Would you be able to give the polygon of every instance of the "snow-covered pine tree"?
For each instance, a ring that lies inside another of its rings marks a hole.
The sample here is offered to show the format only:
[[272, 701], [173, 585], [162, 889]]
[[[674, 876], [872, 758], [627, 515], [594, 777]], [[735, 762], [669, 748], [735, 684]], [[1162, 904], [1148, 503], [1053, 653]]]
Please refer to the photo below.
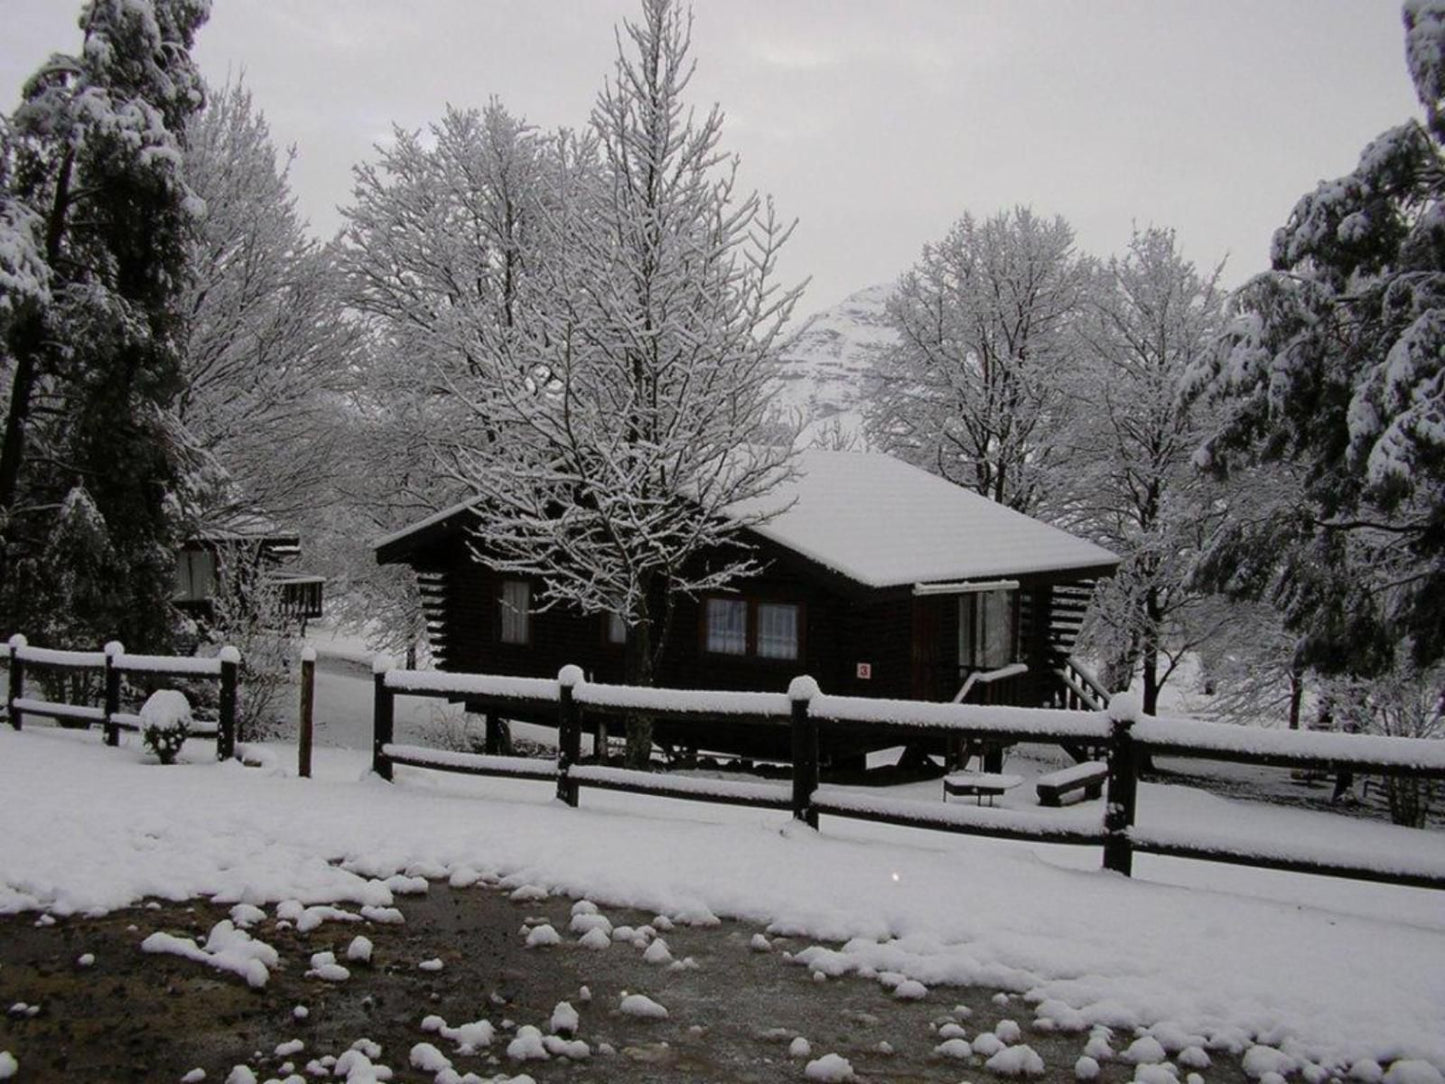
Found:
[[1212, 519], [1213, 494], [1190, 462], [1210, 420], [1206, 403], [1188, 401], [1182, 394], [1187, 376], [1214, 346], [1222, 327], [1223, 296], [1215, 274], [1203, 276], [1179, 253], [1172, 230], [1153, 228], [1135, 232], [1126, 254], [1103, 267], [1092, 295], [1089, 318], [1081, 322], [1079, 363], [1089, 371], [1075, 391], [1083, 405], [1077, 449], [1068, 470], [1074, 474], [1072, 520], [1124, 559], [1116, 575], [1101, 586], [1087, 636], [1103, 660], [1105, 680], [1115, 687], [1127, 686], [1136, 673], [1141, 674], [1144, 711], [1154, 714], [1159, 692], [1186, 652], [1195, 650], [1218, 624], [1219, 608], [1202, 606], [1205, 593], [1190, 585], [1191, 570]]
[[1255, 278], [1238, 293], [1226, 347], [1199, 372], [1202, 381], [1226, 397], [1223, 424], [1202, 450], [1201, 458], [1223, 476], [1259, 463], [1283, 462], [1298, 472], [1300, 485], [1266, 514], [1228, 522], [1214, 545], [1213, 567], [1281, 607], [1289, 627], [1302, 635], [1301, 659], [1325, 671], [1364, 674], [1391, 670], [1397, 644], [1408, 639], [1422, 665], [1445, 655], [1445, 424], [1445, 116], [1445, 5], [1436, 0], [1409, 0], [1404, 6], [1407, 62], [1427, 118], [1386, 131], [1366, 147], [1355, 170], [1301, 198], [1273, 241], [1273, 270]]
[[[626, 671], [629, 682], [651, 685], [679, 595], [724, 587], [755, 567], [747, 552], [734, 546], [740, 522], [721, 515], [733, 503], [763, 495], [785, 475], [792, 450], [762, 443], [780, 332], [799, 291], [780, 289], [773, 281], [776, 256], [787, 235], [768, 201], [736, 190], [735, 166], [720, 150], [723, 116], [716, 106], [699, 118], [686, 106], [691, 20], [671, 0], [644, 0], [641, 20], [623, 26], [615, 72], [597, 99], [590, 125], [601, 155], [598, 170], [570, 169], [559, 176], [568, 185], [548, 202], [546, 258], [530, 274], [523, 302], [488, 371], [452, 386], [499, 438], [478, 447], [449, 448], [459, 475], [481, 499], [475, 537], [477, 557], [495, 568], [541, 579], [540, 603], [619, 615], [627, 622]], [[651, 749], [648, 721], [634, 718], [628, 726], [628, 762], [645, 766]]]
[[[108, 582], [107, 605], [92, 620], [137, 650], [165, 644], [169, 630], [180, 456], [167, 412], [180, 387], [179, 296], [184, 281], [187, 237], [198, 205], [185, 185], [178, 133], [204, 95], [188, 51], [209, 10], [209, 0], [90, 0], [81, 7], [82, 48], [74, 55], [54, 55], [30, 78], [8, 127], [4, 221], [30, 243], [22, 263], [39, 256], [48, 275], [47, 291], [25, 288], [23, 305], [5, 304], [3, 352], [10, 392], [0, 459], [0, 509], [7, 570], [24, 564], [41, 579], [57, 571], [36, 560], [66, 495], [80, 485], [91, 495], [126, 575]], [[38, 594], [12, 574], [0, 589], [0, 625], [28, 625], [25, 605]]]
[[1092, 264], [1075, 252], [1073, 231], [1062, 218], [1044, 219], [1023, 206], [979, 222], [966, 213], [941, 242], [926, 245], [918, 263], [902, 276], [887, 311], [900, 342], [882, 355], [866, 421], [871, 442], [881, 449], [1015, 509], [1047, 517], [1069, 503], [1054, 470], [1069, 459], [1067, 434], [1076, 417], [1074, 334], [1086, 300]]

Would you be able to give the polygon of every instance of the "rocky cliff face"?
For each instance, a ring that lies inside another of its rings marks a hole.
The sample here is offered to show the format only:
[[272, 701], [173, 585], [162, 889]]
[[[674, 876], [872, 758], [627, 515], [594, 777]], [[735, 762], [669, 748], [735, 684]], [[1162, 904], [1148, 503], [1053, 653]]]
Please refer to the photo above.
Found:
[[809, 317], [783, 349], [783, 370], [779, 380], [778, 405], [801, 415], [806, 423], [802, 443], [808, 445], [820, 439], [855, 438], [862, 448], [862, 410], [868, 381], [880, 352], [896, 342], [896, 335], [887, 324], [885, 308], [894, 288], [891, 283], [860, 290], [837, 305]]

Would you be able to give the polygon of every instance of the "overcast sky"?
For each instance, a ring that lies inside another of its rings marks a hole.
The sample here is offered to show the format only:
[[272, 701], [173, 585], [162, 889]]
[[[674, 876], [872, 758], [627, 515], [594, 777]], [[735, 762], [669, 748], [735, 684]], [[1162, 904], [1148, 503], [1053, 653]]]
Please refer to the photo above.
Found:
[[[1403, 64], [1398, 2], [1383, 0], [695, 0], [693, 100], [725, 109], [724, 147], [740, 155], [746, 186], [773, 194], [781, 214], [801, 220], [782, 265], [788, 281], [813, 277], [800, 312], [819, 310], [862, 288], [896, 278], [966, 210], [982, 217], [1018, 203], [1069, 219], [1085, 251], [1106, 255], [1124, 248], [1133, 224], [1175, 227], [1188, 257], [1209, 266], [1228, 256], [1226, 280], [1233, 285], [1266, 264], [1270, 236], [1305, 190], [1351, 169], [1364, 142], [1418, 112]], [[439, 117], [446, 103], [478, 106], [495, 94], [514, 112], [543, 127], [581, 126], [616, 54], [612, 26], [636, 12], [634, 0], [216, 0], [195, 54], [213, 82], [243, 71], [278, 143], [297, 146], [292, 186], [317, 233], [331, 235], [350, 192], [350, 168], [397, 124], [417, 128]], [[0, 93], [9, 109], [25, 76], [51, 51], [77, 49], [79, 0], [0, 0]]]

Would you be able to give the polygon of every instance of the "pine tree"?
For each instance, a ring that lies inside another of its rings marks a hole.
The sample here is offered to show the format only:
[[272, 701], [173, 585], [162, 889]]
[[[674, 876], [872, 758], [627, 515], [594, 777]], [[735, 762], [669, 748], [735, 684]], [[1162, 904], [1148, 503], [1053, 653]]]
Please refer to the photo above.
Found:
[[7, 129], [4, 206], [0, 220], [20, 241], [21, 259], [5, 256], [5, 266], [30, 265], [31, 275], [0, 278], [4, 360], [9, 377], [9, 400], [0, 455], [0, 514], [5, 552], [0, 568], [27, 567], [30, 577], [6, 577], [0, 624], [20, 628], [56, 569], [37, 559], [68, 494], [79, 487], [89, 494], [125, 575], [106, 583], [108, 605], [92, 617], [134, 649], [161, 645], [168, 639], [182, 451], [168, 410], [181, 386], [178, 299], [185, 279], [187, 239], [199, 206], [185, 186], [179, 132], [204, 95], [188, 51], [208, 11], [208, 0], [89, 0], [79, 17], [85, 40], [77, 55], [54, 55], [31, 77]]
[[1407, 61], [1427, 119], [1387, 130], [1365, 149], [1355, 170], [1301, 198], [1273, 241], [1272, 268], [1239, 291], [1225, 348], [1198, 373], [1201, 381], [1223, 396], [1226, 416], [1200, 457], [1222, 477], [1281, 463], [1299, 477], [1282, 501], [1226, 523], [1207, 562], [1217, 582], [1276, 604], [1301, 640], [1300, 662], [1326, 671], [1365, 674], [1392, 669], [1397, 644], [1408, 639], [1420, 664], [1445, 656], [1445, 424], [1445, 116], [1445, 7], [1434, 0], [1410, 0], [1404, 7]]

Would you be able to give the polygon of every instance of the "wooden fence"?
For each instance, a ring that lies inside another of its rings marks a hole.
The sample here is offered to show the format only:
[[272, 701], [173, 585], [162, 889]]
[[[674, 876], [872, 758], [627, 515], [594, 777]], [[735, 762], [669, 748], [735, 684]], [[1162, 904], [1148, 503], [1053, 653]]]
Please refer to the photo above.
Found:
[[[564, 667], [556, 680], [398, 670], [379, 659], [374, 672], [373, 769], [388, 781], [397, 765], [477, 775], [552, 780], [562, 801], [576, 807], [582, 787], [784, 810], [816, 829], [822, 814], [979, 836], [1102, 847], [1104, 868], [1130, 875], [1135, 853], [1165, 855], [1420, 887], [1445, 888], [1445, 863], [1341, 851], [1307, 853], [1289, 840], [1258, 842], [1211, 835], [1206, 826], [1177, 833], [1136, 825], [1139, 767], [1148, 755], [1244, 762], [1315, 771], [1445, 779], [1445, 741], [1333, 733], [1261, 730], [1214, 723], [1147, 717], [1121, 696], [1102, 712], [925, 703], [823, 695], [810, 678], [798, 678], [786, 694], [668, 690], [587, 683], [578, 667]], [[1107, 749], [1107, 786], [1102, 821], [1091, 826], [1072, 823], [1052, 813], [891, 799], [819, 783], [819, 728], [888, 727], [903, 745], [910, 737], [947, 735], [997, 743], [1028, 741], [1095, 745]], [[791, 728], [792, 770], [790, 784], [721, 780], [580, 763], [581, 736], [630, 713], [697, 725], [701, 734], [709, 722]], [[559, 733], [556, 761], [434, 749], [394, 743], [394, 699], [400, 695], [462, 700], [491, 720], [515, 714], [535, 719], [555, 712]]]
[[[120, 731], [140, 731], [140, 716], [121, 711], [121, 685], [123, 676], [172, 677], [216, 680], [219, 686], [219, 709], [214, 731], [203, 725], [191, 728], [192, 736], [215, 737], [217, 760], [231, 759], [235, 754], [235, 731], [239, 654], [234, 647], [224, 647], [217, 657], [206, 658], [126, 654], [120, 642], [109, 642], [101, 652], [88, 652], [50, 649], [29, 646], [23, 636], [16, 635], [0, 647], [0, 658], [8, 658], [9, 683], [6, 704], [7, 717], [13, 729], [21, 730], [23, 715], [48, 717], [65, 724], [103, 727], [106, 745], [118, 745]], [[37, 666], [69, 671], [100, 671], [103, 682], [102, 703], [98, 706], [40, 699], [25, 696], [28, 671]]]

